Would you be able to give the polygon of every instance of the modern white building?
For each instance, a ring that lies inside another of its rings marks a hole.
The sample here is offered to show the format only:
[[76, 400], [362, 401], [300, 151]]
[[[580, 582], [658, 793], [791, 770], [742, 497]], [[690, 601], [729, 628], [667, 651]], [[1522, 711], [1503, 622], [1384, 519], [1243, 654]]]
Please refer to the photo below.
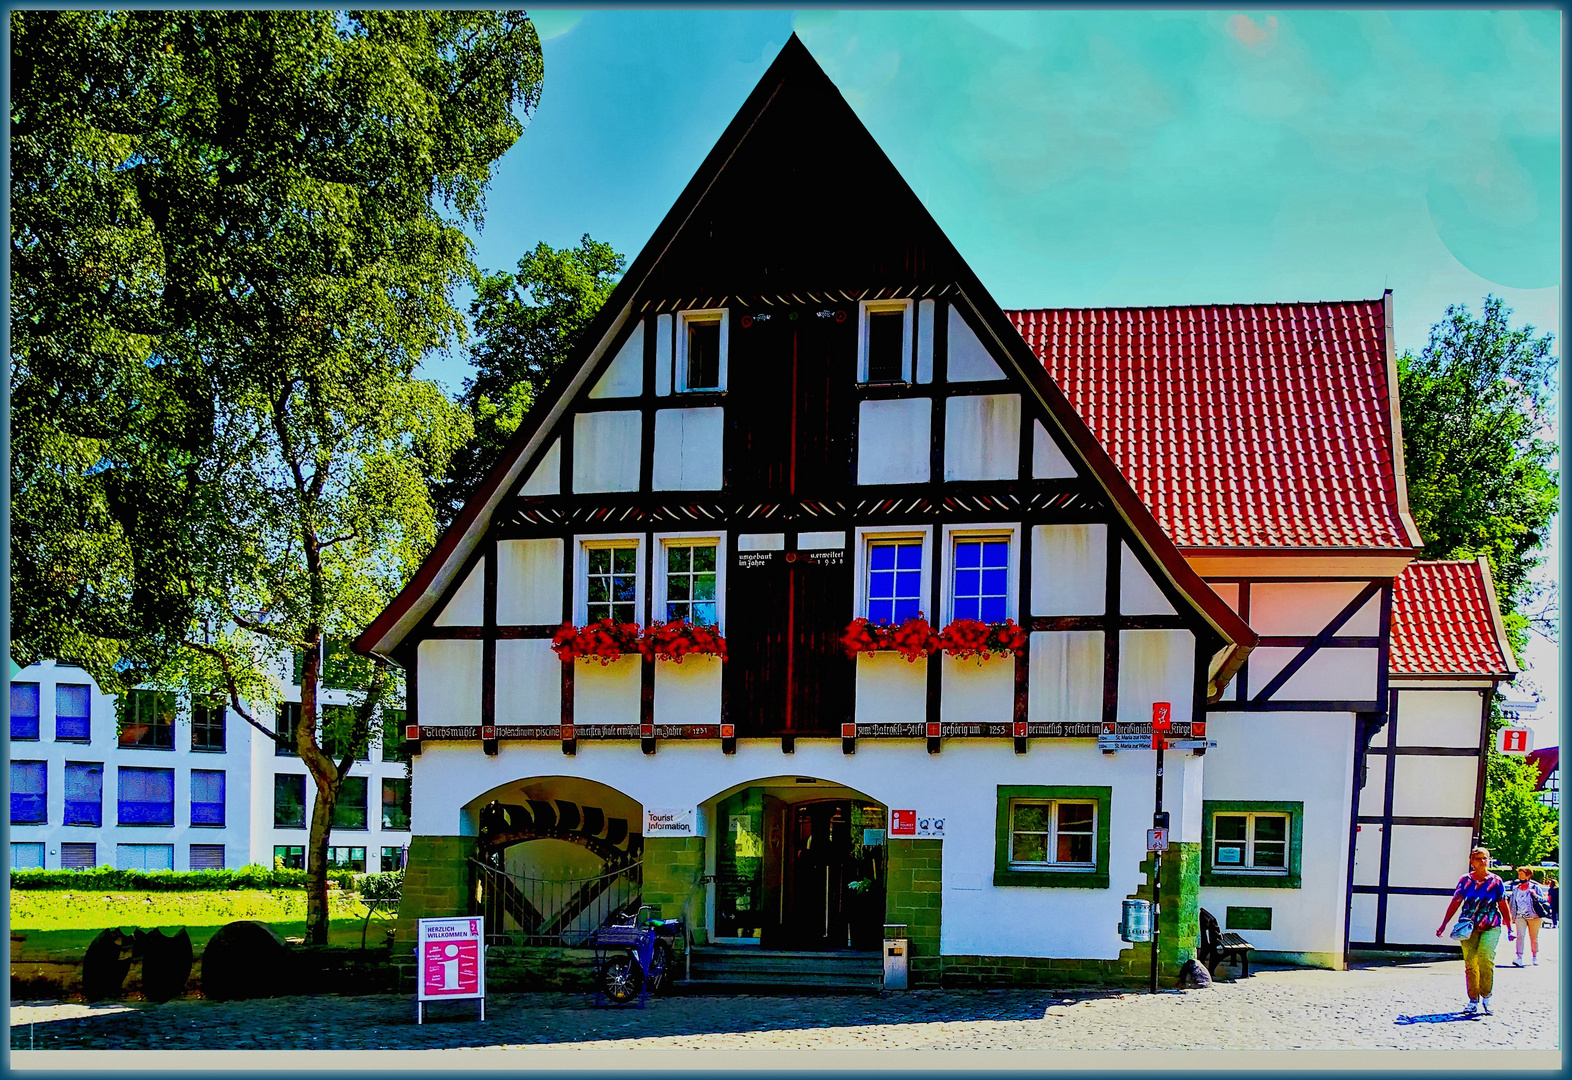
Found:
[[[193, 869], [234, 868], [250, 864], [302, 867], [314, 787], [304, 765], [232, 711], [218, 704], [182, 702], [150, 690], [131, 691], [122, 703], [100, 689], [85, 669], [46, 659], [13, 675], [10, 698], [10, 836], [11, 867]], [[367, 760], [355, 762], [337, 807], [331, 852], [335, 866], [369, 872], [401, 868], [409, 837], [409, 776], [398, 738], [372, 745]], [[319, 696], [325, 708], [346, 705], [350, 697], [344, 689], [324, 688]], [[290, 684], [283, 709], [299, 707], [300, 687]], [[389, 710], [392, 729], [402, 723], [402, 711]]]

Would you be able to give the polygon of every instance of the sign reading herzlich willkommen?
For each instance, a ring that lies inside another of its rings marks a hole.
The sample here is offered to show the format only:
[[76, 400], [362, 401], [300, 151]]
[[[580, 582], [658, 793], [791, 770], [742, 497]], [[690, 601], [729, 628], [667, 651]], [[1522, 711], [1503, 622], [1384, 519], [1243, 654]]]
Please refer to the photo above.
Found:
[[484, 998], [485, 988], [484, 972], [483, 918], [469, 917], [417, 920], [417, 953], [419, 964], [418, 1001], [475, 998]]

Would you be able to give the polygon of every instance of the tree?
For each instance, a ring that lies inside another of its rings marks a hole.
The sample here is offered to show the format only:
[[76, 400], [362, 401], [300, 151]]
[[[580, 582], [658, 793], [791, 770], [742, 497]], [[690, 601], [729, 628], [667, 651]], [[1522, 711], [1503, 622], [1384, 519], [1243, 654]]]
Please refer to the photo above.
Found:
[[1557, 506], [1558, 481], [1552, 465], [1558, 447], [1544, 437], [1554, 392], [1557, 359], [1551, 352], [1552, 336], [1535, 337], [1534, 327], [1512, 328], [1509, 311], [1498, 297], [1487, 296], [1477, 320], [1463, 304], [1449, 307], [1444, 321], [1433, 327], [1427, 347], [1417, 356], [1407, 352], [1397, 361], [1410, 511], [1425, 541], [1424, 559], [1488, 557], [1513, 650], [1521, 656], [1529, 623], [1525, 608], [1535, 592], [1529, 574], [1543, 560], [1539, 553]]
[[[327, 940], [326, 866], [330, 820], [344, 776], [393, 688], [389, 670], [358, 658], [363, 690], [330, 759], [316, 731], [316, 691], [325, 640], [353, 636], [388, 603], [435, 541], [435, 516], [427, 485], [472, 433], [467, 418], [432, 384], [412, 378], [418, 358], [463, 332], [452, 289], [475, 275], [464, 227], [479, 224], [493, 167], [538, 99], [542, 72], [539, 39], [521, 11], [13, 12], [12, 179], [13, 638], [21, 662], [52, 654], [80, 660], [106, 688], [149, 681], [202, 693], [222, 688], [233, 708], [268, 737], [295, 747], [317, 784], [308, 857], [307, 938]], [[295, 649], [304, 653], [300, 722], [287, 732], [249, 706], [278, 698], [277, 660]]]
[[1497, 861], [1515, 866], [1536, 863], [1547, 857], [1558, 845], [1558, 813], [1540, 801], [1535, 789], [1538, 776], [1537, 769], [1524, 758], [1501, 754], [1492, 749], [1487, 763], [1487, 788], [1492, 792], [1486, 801], [1482, 818], [1481, 841]]
[[624, 257], [585, 233], [577, 248], [554, 249], [543, 241], [519, 261], [517, 273], [486, 274], [480, 280], [469, 311], [478, 337], [469, 355], [477, 374], [466, 380], [461, 400], [474, 419], [475, 438], [457, 453], [449, 478], [440, 487], [436, 496], [444, 523], [452, 520], [479, 487], [550, 378], [562, 367], [575, 343], [611, 293], [624, 267]]

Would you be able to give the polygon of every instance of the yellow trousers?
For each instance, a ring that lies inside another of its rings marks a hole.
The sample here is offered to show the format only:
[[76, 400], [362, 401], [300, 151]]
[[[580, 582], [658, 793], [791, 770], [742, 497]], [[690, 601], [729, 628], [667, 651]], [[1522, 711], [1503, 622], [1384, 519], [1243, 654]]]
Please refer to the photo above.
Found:
[[1493, 927], [1486, 929], [1477, 929], [1468, 938], [1460, 939], [1468, 996], [1471, 1001], [1490, 996], [1493, 990], [1494, 958], [1496, 947], [1501, 934], [1501, 927]]

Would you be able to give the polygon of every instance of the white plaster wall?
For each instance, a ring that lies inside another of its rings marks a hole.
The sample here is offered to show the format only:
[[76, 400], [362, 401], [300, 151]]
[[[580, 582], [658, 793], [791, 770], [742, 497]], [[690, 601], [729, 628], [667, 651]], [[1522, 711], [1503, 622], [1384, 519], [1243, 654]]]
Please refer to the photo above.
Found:
[[[1252, 629], [1264, 636], [1316, 636], [1365, 586], [1366, 582], [1305, 582], [1271, 583], [1252, 583], [1250, 619]], [[1338, 632], [1339, 636], [1376, 636], [1379, 632], [1380, 595], [1376, 594]]]
[[1055, 439], [1051, 436], [1040, 420], [1033, 419], [1033, 442], [1032, 475], [1036, 479], [1059, 478], [1072, 478], [1077, 475], [1074, 467]]
[[1393, 815], [1399, 817], [1433, 817], [1472, 818], [1477, 787], [1478, 761], [1475, 757], [1427, 756], [1399, 755], [1396, 760], [1393, 781]]
[[1171, 703], [1171, 717], [1174, 723], [1188, 723], [1193, 715], [1195, 651], [1194, 634], [1183, 630], [1127, 630], [1120, 633], [1118, 689], [1119, 698], [1118, 719], [1120, 723], [1151, 723], [1153, 702]]
[[504, 639], [498, 641], [496, 657], [495, 720], [498, 725], [555, 725], [561, 721], [561, 663], [547, 639]]
[[[1010, 740], [949, 742], [941, 755], [927, 755], [923, 740], [862, 740], [855, 755], [843, 755], [839, 739], [797, 739], [795, 754], [783, 759], [777, 740], [740, 740], [736, 755], [722, 755], [713, 742], [663, 742], [658, 755], [643, 756], [636, 741], [580, 743], [577, 755], [566, 758], [555, 744], [503, 741], [496, 758], [479, 754], [471, 743], [427, 743], [414, 764], [414, 833], [424, 835], [458, 835], [474, 829], [460, 808], [489, 789], [532, 776], [579, 777], [607, 784], [644, 806], [693, 807], [732, 787], [779, 775], [809, 776], [848, 787], [892, 808], [915, 808], [946, 817], [942, 953], [1115, 959], [1124, 945], [1117, 933], [1121, 901], [1143, 882], [1144, 839], [1152, 808], [1151, 755], [1099, 753], [1093, 739], [1036, 743], [1028, 755], [1015, 755]], [[997, 785], [1106, 785], [1112, 788], [1110, 881], [1108, 889], [992, 887]]]
[[1301, 889], [1271, 889], [1234, 886], [1202, 888], [1201, 905], [1222, 920], [1226, 906], [1260, 906], [1273, 908], [1273, 929], [1245, 934], [1256, 948], [1268, 951], [1342, 954], [1350, 819], [1348, 776], [1352, 776], [1355, 724], [1353, 713], [1212, 713], [1207, 734], [1219, 744], [1207, 752], [1203, 793], [1206, 800], [1299, 801], [1304, 807]]
[[920, 384], [927, 384], [933, 382], [934, 348], [935, 300], [925, 299], [918, 302], [917, 309], [915, 381]]
[[597, 659], [575, 660], [574, 687], [574, 724], [626, 724], [639, 722], [642, 657], [625, 655], [607, 666]]
[[644, 323], [638, 320], [628, 338], [613, 360], [589, 394], [591, 399], [638, 397], [643, 391]]
[[419, 643], [418, 651], [418, 719], [421, 726], [476, 725], [480, 723], [482, 667], [482, 641], [429, 639]]
[[1208, 582], [1208, 584], [1219, 597], [1234, 611], [1238, 612], [1239, 596], [1239, 584], [1234, 582]]
[[941, 661], [941, 720], [945, 722], [966, 723], [1008, 723], [1013, 719], [1015, 661], [1013, 655], [994, 656], [985, 661], [973, 658], [961, 660], [937, 653]]
[[658, 396], [668, 396], [672, 391], [673, 365], [673, 316], [669, 314], [657, 315], [656, 326], [655, 355], [655, 391]]
[[721, 721], [722, 688], [721, 684], [723, 661], [714, 656], [688, 656], [679, 663], [672, 661], [657, 661], [655, 665], [654, 696], [654, 719], [657, 724], [715, 724]]
[[438, 626], [450, 626], [454, 625], [479, 626], [483, 623], [484, 585], [484, 557], [476, 563], [463, 583], [448, 602], [441, 613], [433, 622]]
[[1040, 631], [1031, 633], [1028, 696], [1029, 721], [1100, 722], [1103, 690], [1104, 641], [1102, 631]]
[[[1386, 938], [1387, 944], [1452, 944], [1452, 938], [1436, 938], [1435, 932], [1450, 902], [1450, 896], [1434, 896], [1397, 894], [1388, 896], [1387, 909]], [[1510, 962], [1504, 956], [1507, 946], [1504, 940], [1498, 948], [1498, 963]], [[1451, 884], [1455, 886], [1459, 873], [1453, 875]]]
[[857, 442], [858, 483], [862, 485], [924, 483], [930, 478], [930, 438], [932, 403], [926, 398], [892, 400], [867, 400], [860, 403]]
[[1394, 887], [1454, 888], [1459, 878], [1468, 868], [1468, 853], [1472, 846], [1472, 829], [1468, 827], [1454, 827], [1394, 825], [1389, 864], [1389, 884]]
[[1399, 746], [1420, 746], [1476, 748], [1480, 745], [1483, 729], [1483, 694], [1460, 691], [1436, 691], [1400, 690], [1397, 696], [1397, 741]]
[[856, 658], [855, 720], [862, 723], [879, 722], [919, 722], [926, 720], [926, 674], [931, 658], [909, 662], [897, 653], [860, 653]]
[[1121, 542], [1120, 610], [1123, 614], [1144, 615], [1172, 615], [1176, 612], [1128, 545]]
[[1380, 884], [1380, 868], [1384, 829], [1383, 825], [1372, 823], [1363, 823], [1358, 826], [1355, 843], [1354, 884], [1374, 886]]
[[969, 382], [1003, 380], [1005, 374], [984, 347], [955, 306], [947, 306], [947, 377], [949, 382]]
[[561, 622], [563, 617], [563, 541], [556, 538], [525, 540], [505, 540], [498, 543], [498, 575], [497, 620], [500, 625], [544, 624]]
[[[1371, 648], [1327, 648], [1319, 649], [1273, 696], [1274, 700], [1370, 701], [1376, 698], [1378, 690], [1379, 650]], [[1259, 646], [1249, 656], [1249, 686], [1251, 695], [1259, 693], [1301, 651], [1296, 647], [1275, 647]]]
[[577, 413], [574, 418], [573, 447], [573, 489], [575, 493], [638, 491], [641, 453], [641, 415], [637, 410]]
[[520, 494], [526, 496], [554, 495], [560, 494], [561, 480], [561, 439], [556, 439], [551, 445], [537, 466], [521, 489]]
[[716, 407], [696, 409], [670, 409], [656, 411], [652, 484], [655, 490], [675, 490], [682, 491], [719, 490], [722, 485], [723, 459], [724, 409]]
[[1355, 894], [1351, 901], [1349, 921], [1349, 941], [1354, 942], [1373, 942], [1375, 938], [1378, 907], [1378, 897], [1373, 894]]
[[1032, 538], [1031, 614], [1036, 615], [1094, 615], [1104, 613], [1106, 606], [1107, 525], [1102, 524], [1033, 526]]
[[1020, 394], [992, 394], [988, 395], [952, 396], [946, 400], [946, 428], [944, 444], [944, 472], [946, 481], [962, 481], [1016, 479], [1019, 475], [1021, 408]]

